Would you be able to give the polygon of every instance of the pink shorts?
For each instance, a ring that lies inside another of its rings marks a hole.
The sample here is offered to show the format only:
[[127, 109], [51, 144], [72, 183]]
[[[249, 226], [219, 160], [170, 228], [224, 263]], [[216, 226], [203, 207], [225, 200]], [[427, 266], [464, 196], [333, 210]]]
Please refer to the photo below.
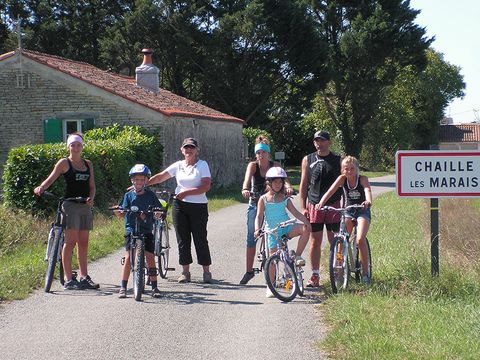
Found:
[[[314, 205], [308, 202], [307, 207], [308, 213], [308, 217], [311, 224], [317, 223], [322, 224], [332, 224], [340, 222], [340, 213], [333, 211], [317, 211]], [[328, 205], [336, 208], [340, 208], [340, 199], [336, 202]]]

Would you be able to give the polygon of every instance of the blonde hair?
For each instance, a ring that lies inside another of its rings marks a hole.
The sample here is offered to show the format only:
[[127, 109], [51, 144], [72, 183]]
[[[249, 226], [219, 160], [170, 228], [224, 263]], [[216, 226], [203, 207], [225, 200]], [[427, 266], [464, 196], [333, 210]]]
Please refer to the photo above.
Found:
[[343, 172], [343, 167], [350, 164], [355, 166], [358, 175], [359, 173], [359, 163], [357, 159], [353, 156], [345, 156], [342, 160], [341, 164], [342, 170], [342, 174]]

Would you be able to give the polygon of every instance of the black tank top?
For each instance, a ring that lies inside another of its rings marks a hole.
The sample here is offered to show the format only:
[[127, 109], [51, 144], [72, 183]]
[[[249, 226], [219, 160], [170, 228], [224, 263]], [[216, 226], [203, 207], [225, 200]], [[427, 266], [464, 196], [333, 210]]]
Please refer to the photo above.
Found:
[[350, 187], [346, 178], [343, 186], [343, 190], [345, 195], [346, 202], [346, 206], [357, 204], [358, 205], [362, 204], [366, 199], [365, 194], [364, 187], [361, 185], [360, 180], [360, 176], [357, 176], [356, 185], [355, 187]]
[[[253, 192], [257, 194], [256, 198], [256, 202], [258, 202], [258, 198], [265, 192], [265, 186], [266, 178], [261, 175], [259, 163], [255, 161], [256, 167], [256, 169], [254, 174], [252, 178], [251, 187], [251, 192]], [[274, 165], [273, 161], [269, 161], [269, 168], [270, 168]]]
[[[316, 152], [311, 154], [307, 155], [308, 169], [308, 189], [307, 196], [310, 203], [315, 204], [319, 203], [320, 199], [327, 191], [340, 174], [340, 156], [337, 155], [331, 152], [326, 156], [319, 156]], [[332, 204], [341, 199], [342, 194], [342, 190], [338, 189], [330, 198], [327, 202], [327, 204]]]
[[66, 186], [65, 197], [88, 197], [90, 192], [89, 180], [90, 176], [90, 171], [87, 161], [83, 160], [87, 170], [82, 171], [75, 169], [70, 161], [67, 157], [69, 168], [67, 172], [63, 174], [64, 178], [66, 182]]

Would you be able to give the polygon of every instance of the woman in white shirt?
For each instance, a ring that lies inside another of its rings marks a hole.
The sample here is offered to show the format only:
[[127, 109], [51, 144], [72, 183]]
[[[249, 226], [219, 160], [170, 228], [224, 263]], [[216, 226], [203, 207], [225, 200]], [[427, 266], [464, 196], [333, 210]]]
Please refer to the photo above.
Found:
[[190, 265], [193, 261], [191, 251], [191, 241], [193, 236], [198, 262], [203, 268], [203, 282], [212, 283], [212, 276], [210, 272], [211, 259], [207, 236], [208, 210], [206, 192], [210, 190], [211, 184], [211, 174], [207, 162], [199, 159], [199, 149], [197, 140], [193, 138], [185, 138], [180, 149], [185, 159], [173, 163], [161, 172], [156, 174], [149, 179], [148, 185], [161, 183], [173, 177], [176, 178], [177, 186], [175, 190], [175, 199], [173, 205], [172, 215], [179, 249], [179, 263], [183, 266], [182, 273], [178, 280], [179, 283], [191, 282]]

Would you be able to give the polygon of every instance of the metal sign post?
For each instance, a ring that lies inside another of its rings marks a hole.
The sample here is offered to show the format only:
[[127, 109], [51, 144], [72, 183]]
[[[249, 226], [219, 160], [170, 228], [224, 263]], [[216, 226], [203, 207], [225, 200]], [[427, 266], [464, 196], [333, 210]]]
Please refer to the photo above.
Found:
[[397, 195], [401, 197], [415, 197], [430, 198], [431, 230], [431, 266], [432, 276], [438, 276], [439, 272], [439, 197], [480, 197], [480, 151], [435, 151], [397, 151], [396, 158]]

